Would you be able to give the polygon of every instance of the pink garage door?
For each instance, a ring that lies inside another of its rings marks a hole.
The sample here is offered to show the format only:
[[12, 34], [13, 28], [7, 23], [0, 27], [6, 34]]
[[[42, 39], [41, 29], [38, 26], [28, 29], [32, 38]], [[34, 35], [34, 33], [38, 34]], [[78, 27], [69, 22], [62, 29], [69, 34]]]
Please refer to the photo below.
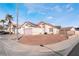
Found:
[[27, 35], [32, 35], [32, 29], [31, 28], [27, 28], [25, 29], [24, 30], [24, 34]]

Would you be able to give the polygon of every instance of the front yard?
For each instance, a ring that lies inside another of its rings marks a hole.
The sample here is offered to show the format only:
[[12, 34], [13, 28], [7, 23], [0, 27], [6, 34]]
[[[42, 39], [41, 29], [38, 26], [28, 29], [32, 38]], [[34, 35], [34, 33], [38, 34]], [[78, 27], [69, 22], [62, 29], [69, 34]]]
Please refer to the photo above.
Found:
[[42, 44], [46, 45], [47, 44], [51, 44], [59, 42], [67, 39], [68, 38], [64, 35], [59, 35], [61, 34], [57, 35], [59, 34], [56, 35], [48, 34], [46, 35], [37, 35], [31, 36], [33, 35], [28, 36], [24, 36], [18, 41], [21, 43], [31, 45], [41, 45]]

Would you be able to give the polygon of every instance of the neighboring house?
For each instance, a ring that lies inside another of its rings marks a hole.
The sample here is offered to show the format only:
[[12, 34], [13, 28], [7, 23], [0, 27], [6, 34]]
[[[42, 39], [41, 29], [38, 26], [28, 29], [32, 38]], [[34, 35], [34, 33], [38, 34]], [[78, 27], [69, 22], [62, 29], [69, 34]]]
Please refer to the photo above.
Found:
[[61, 28], [60, 30], [60, 34], [66, 34], [71, 35], [75, 34], [75, 28], [73, 27], [64, 27], [66, 28]]
[[75, 34], [79, 35], [79, 27], [75, 28], [76, 32], [75, 30]]
[[58, 34], [59, 33], [59, 29], [62, 28], [60, 26], [56, 26], [48, 23], [42, 22], [38, 23], [38, 25], [43, 29], [43, 33], [52, 34], [50, 33], [54, 34]]
[[57, 26], [54, 26], [50, 24], [42, 22], [41, 22], [37, 24], [35, 24], [31, 22], [26, 22], [20, 26], [19, 29], [19, 33], [22, 34], [29, 35], [33, 35], [44, 34], [45, 33], [49, 34], [53, 33], [54, 34], [58, 34], [59, 32], [59, 28], [61, 27]]

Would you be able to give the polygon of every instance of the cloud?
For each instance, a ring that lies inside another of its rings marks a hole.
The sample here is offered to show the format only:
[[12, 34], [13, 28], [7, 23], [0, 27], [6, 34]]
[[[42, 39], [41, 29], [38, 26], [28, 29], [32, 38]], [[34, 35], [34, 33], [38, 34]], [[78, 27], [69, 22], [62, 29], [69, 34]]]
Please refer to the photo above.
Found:
[[56, 20], [56, 18], [52, 16], [48, 16], [47, 18], [46, 16], [46, 20]]
[[54, 17], [52, 16], [48, 16], [47, 19], [54, 19]]
[[55, 5], [55, 6], [50, 9], [57, 12], [61, 12], [65, 11], [70, 12], [74, 10], [74, 8], [70, 5], [72, 4], [66, 4], [65, 6], [61, 5], [63, 6], [57, 5]]
[[68, 4], [67, 3], [66, 8], [70, 8], [71, 6], [72, 5]]
[[59, 12], [62, 12], [63, 10], [63, 8], [58, 5], [57, 5], [52, 8], [51, 9], [51, 10]]
[[28, 9], [27, 13], [29, 14], [30, 13], [35, 12], [36, 7], [35, 9], [36, 4], [24, 4], [24, 6]]
[[59, 12], [62, 12], [62, 8], [59, 6], [55, 6], [54, 9]]
[[[59, 5], [57, 4], [53, 6], [49, 6], [49, 7], [45, 5], [47, 4], [42, 4], [38, 3], [40, 4], [36, 3], [26, 3], [28, 4], [23, 4], [26, 6], [27, 10], [27, 14], [29, 14], [34, 13], [34, 12], [42, 15], [46, 15], [48, 13], [53, 12], [51, 13], [56, 12], [56, 13], [59, 12], [65, 12], [63, 11], [68, 12], [70, 12], [74, 10], [74, 8], [70, 5], [72, 4], [66, 4], [65, 6], [63, 5]], [[52, 3], [52, 5], [53, 5], [53, 4]]]
[[44, 7], [43, 4], [36, 4], [33, 3], [29, 4], [24, 4], [28, 10], [27, 14], [28, 13], [29, 14], [35, 12], [42, 14], [46, 14], [45, 10], [46, 12], [47, 10], [48, 9]]
[[72, 4], [67, 4], [66, 7], [65, 7], [68, 12], [70, 12], [74, 10], [74, 8], [70, 5]]
[[[52, 6], [46, 6], [46, 4], [36, 4], [32, 3], [34, 4], [23, 4], [27, 7], [28, 11], [28, 15], [29, 14], [33, 12], [36, 12], [42, 14], [46, 15], [44, 14], [49, 13], [49, 11], [55, 12], [54, 11], [58, 12], [62, 12], [63, 10], [63, 8], [62, 7], [58, 5]], [[52, 3], [52, 5], [53, 5], [53, 4]]]
[[70, 12], [74, 10], [73, 6], [72, 8], [71, 6], [68, 10], [68, 12]]

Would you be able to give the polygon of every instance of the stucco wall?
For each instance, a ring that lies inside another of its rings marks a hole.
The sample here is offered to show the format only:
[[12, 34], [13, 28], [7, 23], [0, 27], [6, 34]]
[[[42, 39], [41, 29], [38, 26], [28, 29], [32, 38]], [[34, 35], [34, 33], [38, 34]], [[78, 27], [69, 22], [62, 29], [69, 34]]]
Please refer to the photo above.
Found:
[[[41, 28], [37, 27], [38, 28], [33, 27], [23, 26], [23, 27], [19, 29], [19, 33], [22, 34], [24, 34], [24, 28], [32, 28], [32, 35], [35, 35], [44, 34], [45, 31], [47, 34], [51, 34], [51, 33], [56, 34], [60, 33], [59, 32], [59, 29], [56, 28], [48, 25], [45, 25], [45, 27], [42, 27], [40, 24]], [[50, 28], [53, 28], [51, 29], [54, 31], [50, 32]]]
[[20, 34], [24, 34], [24, 29], [22, 28], [20, 29], [18, 29], [18, 31]]
[[[41, 28], [43, 28], [43, 30], [45, 30], [45, 32], [47, 32], [49, 34], [53, 33], [53, 34], [58, 34], [59, 33], [59, 29], [56, 28], [46, 24], [45, 25], [42, 25], [42, 24], [40, 26], [41, 26]], [[52, 32], [50, 32], [50, 28], [52, 28], [53, 31]], [[43, 26], [45, 26], [43, 27]], [[45, 28], [45, 29], [44, 29]]]
[[53, 34], [58, 34], [59, 33], [59, 29], [55, 28], [53, 28]]
[[34, 35], [43, 34], [44, 32], [42, 28], [32, 28], [32, 34]]
[[78, 35], [79, 35], [79, 31], [75, 31], [75, 34]]

